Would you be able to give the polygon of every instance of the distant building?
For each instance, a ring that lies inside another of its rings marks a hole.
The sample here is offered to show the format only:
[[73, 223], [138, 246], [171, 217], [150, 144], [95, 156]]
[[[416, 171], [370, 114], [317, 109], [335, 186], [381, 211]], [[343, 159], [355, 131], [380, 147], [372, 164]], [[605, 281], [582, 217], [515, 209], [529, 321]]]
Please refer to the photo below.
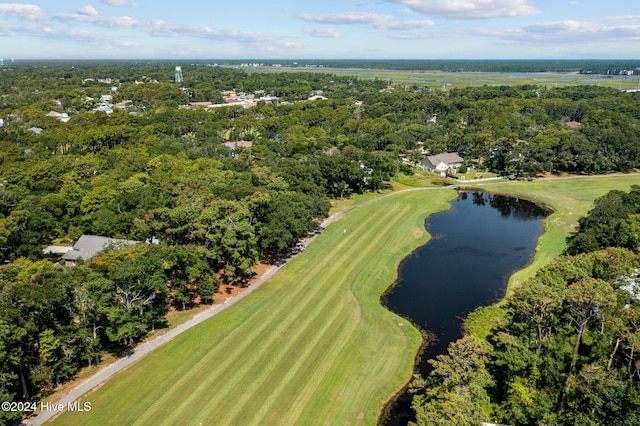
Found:
[[48, 246], [43, 249], [43, 254], [46, 255], [56, 255], [61, 256], [65, 254], [70, 250], [73, 248], [70, 246], [62, 246], [50, 245], [52, 246]]
[[66, 123], [67, 122], [71, 119], [70, 118], [67, 113], [60, 113], [55, 111], [51, 111], [45, 115], [48, 117], [51, 117], [59, 119], [61, 121]]
[[224, 145], [230, 149], [235, 150], [237, 150], [247, 148], [251, 148], [254, 142], [250, 141], [232, 141], [230, 142], [226, 142], [222, 144]]
[[82, 235], [70, 250], [66, 251], [63, 257], [66, 266], [75, 266], [77, 259], [82, 259], [87, 260], [103, 252], [107, 249], [121, 249], [139, 243], [138, 241], [118, 239], [100, 236], [86, 235]]
[[278, 97], [271, 95], [264, 95], [266, 96], [262, 96], [258, 99], [261, 101], [264, 101], [268, 103], [270, 103], [279, 99]]
[[209, 107], [213, 105], [212, 102], [208, 101], [204, 101], [200, 102], [190, 102], [189, 105], [191, 107]]
[[182, 70], [180, 66], [176, 66], [175, 71], [175, 82], [180, 83], [184, 82], [183, 81], [183, 79]]
[[98, 107], [94, 108], [93, 111], [99, 112], [103, 112], [107, 114], [111, 114], [113, 112], [113, 108], [109, 101], [102, 101]]
[[463, 165], [464, 160], [459, 156], [457, 152], [450, 153], [444, 153], [432, 156], [429, 156], [425, 158], [422, 163], [426, 169], [441, 176], [445, 176], [448, 173], [457, 173], [459, 167]]
[[573, 129], [574, 129], [578, 128], [582, 126], [582, 123], [575, 121], [570, 121], [565, 123], [567, 126]]

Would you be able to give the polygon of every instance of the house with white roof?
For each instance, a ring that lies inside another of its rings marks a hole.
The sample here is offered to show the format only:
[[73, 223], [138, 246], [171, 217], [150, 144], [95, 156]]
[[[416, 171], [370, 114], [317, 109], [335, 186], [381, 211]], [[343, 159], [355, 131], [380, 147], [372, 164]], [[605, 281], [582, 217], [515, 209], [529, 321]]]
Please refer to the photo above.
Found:
[[464, 160], [459, 156], [457, 152], [453, 152], [451, 153], [444, 153], [432, 156], [429, 156], [425, 158], [422, 163], [427, 170], [444, 177], [448, 173], [457, 173], [459, 167], [463, 165]]
[[51, 117], [56, 118], [65, 123], [69, 121], [70, 119], [69, 115], [66, 113], [60, 113], [55, 111], [51, 111], [45, 115], [48, 117]]

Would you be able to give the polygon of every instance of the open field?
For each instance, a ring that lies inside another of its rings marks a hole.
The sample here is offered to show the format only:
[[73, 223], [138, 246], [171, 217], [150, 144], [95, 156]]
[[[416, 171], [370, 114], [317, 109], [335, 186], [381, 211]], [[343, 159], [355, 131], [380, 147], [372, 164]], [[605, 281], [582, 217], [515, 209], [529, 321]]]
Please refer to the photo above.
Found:
[[426, 215], [445, 208], [455, 192], [447, 188], [398, 194], [357, 209], [330, 226], [275, 277], [249, 297], [211, 319], [191, 329], [116, 376], [99, 389], [82, 399], [93, 403], [91, 412], [66, 413], [55, 420], [53, 424], [230, 424], [373, 424], [384, 402], [409, 379], [414, 357], [421, 340], [419, 332], [404, 320], [387, 311], [379, 302], [379, 296], [395, 279], [399, 261], [428, 238], [422, 223]]
[[574, 73], [543, 73], [479, 72], [451, 72], [429, 71], [395, 70], [381, 70], [338, 68], [285, 68], [259, 67], [251, 70], [254, 72], [319, 72], [358, 77], [364, 79], [377, 79], [388, 80], [394, 83], [405, 83], [414, 84], [432, 89], [447, 89], [455, 87], [487, 86], [506, 86], [533, 85], [555, 87], [585, 85], [592, 85], [615, 88], [621, 90], [640, 89], [640, 76], [618, 76], [590, 75]]
[[[511, 276], [507, 292], [512, 291], [517, 285], [535, 274], [535, 272], [553, 258], [562, 253], [566, 245], [565, 241], [567, 236], [576, 229], [578, 219], [590, 210], [595, 199], [614, 189], [629, 191], [632, 184], [640, 185], [640, 174], [636, 173], [626, 176], [609, 177], [605, 176], [581, 177], [571, 179], [539, 180], [531, 182], [520, 182], [508, 181], [496, 183], [476, 183], [473, 187], [500, 194], [513, 195], [540, 202], [552, 208], [554, 212], [545, 221], [545, 232], [539, 241], [533, 262], [525, 268], [516, 272]], [[485, 335], [498, 312], [493, 306], [481, 310], [471, 317], [467, 324], [472, 333], [479, 335]]]

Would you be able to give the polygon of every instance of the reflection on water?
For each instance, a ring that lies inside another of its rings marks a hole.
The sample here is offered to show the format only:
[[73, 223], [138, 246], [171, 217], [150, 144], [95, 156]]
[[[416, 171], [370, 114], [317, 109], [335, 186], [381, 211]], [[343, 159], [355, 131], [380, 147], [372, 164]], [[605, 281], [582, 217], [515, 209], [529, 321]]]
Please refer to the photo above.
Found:
[[[416, 370], [425, 376], [430, 372], [430, 366], [425, 360], [446, 352], [449, 343], [461, 337], [461, 320], [477, 307], [491, 304], [503, 296], [510, 275], [530, 262], [533, 256], [537, 239], [543, 233], [542, 221], [550, 213], [547, 209], [523, 199], [480, 192], [461, 192], [456, 200], [452, 201], [452, 209], [433, 215], [425, 221], [425, 227], [431, 235], [437, 236], [404, 260], [399, 267], [399, 277], [397, 283], [384, 297], [384, 302], [388, 308], [411, 320], [414, 324], [434, 334], [438, 341], [428, 346]], [[406, 424], [410, 417], [410, 396], [406, 395], [394, 407], [387, 425]]]

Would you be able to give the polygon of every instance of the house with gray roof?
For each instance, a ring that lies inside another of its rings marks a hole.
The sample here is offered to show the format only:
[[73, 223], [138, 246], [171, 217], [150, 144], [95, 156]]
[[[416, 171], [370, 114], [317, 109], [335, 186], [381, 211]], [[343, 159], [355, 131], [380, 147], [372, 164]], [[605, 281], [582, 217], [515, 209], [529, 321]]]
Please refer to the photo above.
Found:
[[429, 156], [425, 158], [422, 163], [427, 170], [444, 177], [448, 173], [457, 173], [459, 167], [463, 165], [464, 160], [459, 156], [457, 152], [453, 152], [451, 153], [444, 153], [432, 156]]
[[82, 235], [77, 241], [72, 248], [65, 253], [63, 257], [66, 266], [74, 266], [78, 259], [82, 259], [87, 260], [100, 254], [106, 250], [115, 250], [124, 248], [139, 243], [139, 241], [118, 239], [100, 236], [86, 235]]

